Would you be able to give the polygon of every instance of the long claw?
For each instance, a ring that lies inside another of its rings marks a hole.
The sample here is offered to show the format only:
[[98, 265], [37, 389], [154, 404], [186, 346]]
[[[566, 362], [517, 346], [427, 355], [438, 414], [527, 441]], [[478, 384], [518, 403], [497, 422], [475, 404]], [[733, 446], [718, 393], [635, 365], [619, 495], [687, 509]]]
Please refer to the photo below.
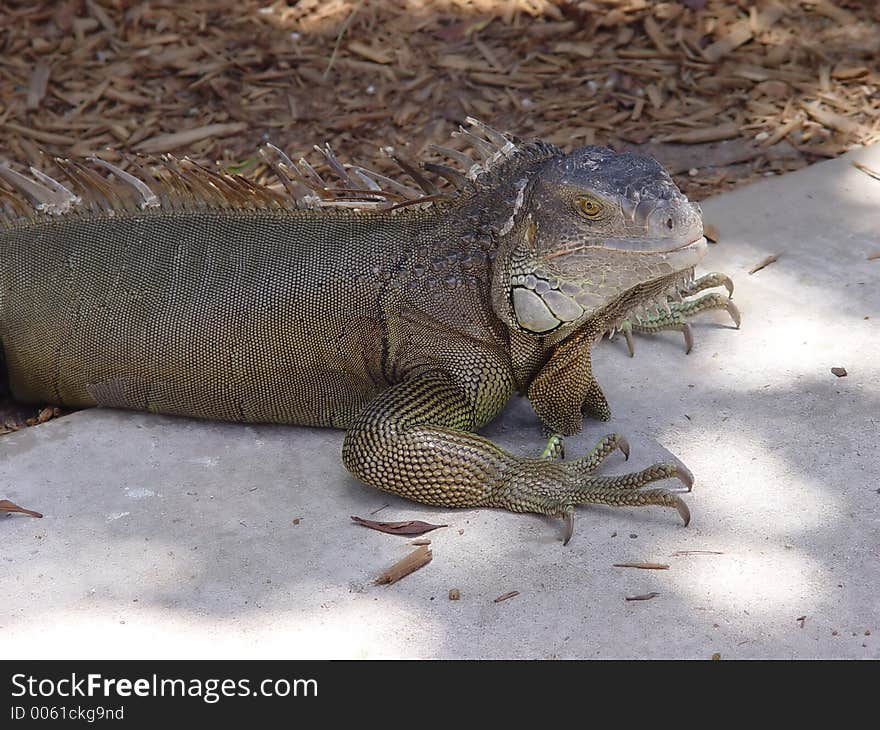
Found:
[[738, 330], [740, 328], [741, 320], [741, 315], [739, 310], [736, 306], [732, 301], [728, 300], [725, 305], [728, 312], [732, 318]]
[[730, 299], [733, 295], [734, 291], [734, 284], [731, 278], [727, 276], [725, 276], [722, 282], [723, 286], [727, 289]]
[[694, 479], [693, 474], [685, 467], [679, 464], [676, 468], [675, 474], [671, 475], [677, 477], [684, 485], [689, 493], [693, 490]]
[[629, 352], [630, 357], [634, 357], [634, 341], [631, 329], [628, 328], [623, 330], [624, 335], [627, 345]]
[[689, 525], [691, 517], [689, 509], [685, 502], [680, 498], [676, 498], [675, 506], [679, 514], [683, 520], [684, 526], [686, 527]]
[[[569, 542], [573, 535], [574, 525], [574, 507], [569, 507], [563, 515], [564, 529], [564, 535], [563, 546], [566, 546]], [[679, 511], [681, 514], [681, 510], [679, 507]], [[686, 505], [684, 510], [687, 510]]]
[[682, 324], [681, 329], [685, 340], [686, 350], [686, 354], [690, 353], [692, 349], [694, 344], [694, 340], [693, 336], [692, 329], [689, 324], [685, 322]]
[[626, 460], [628, 460], [630, 455], [630, 446], [628, 440], [623, 436], [619, 436], [617, 445], [620, 450], [624, 455]]

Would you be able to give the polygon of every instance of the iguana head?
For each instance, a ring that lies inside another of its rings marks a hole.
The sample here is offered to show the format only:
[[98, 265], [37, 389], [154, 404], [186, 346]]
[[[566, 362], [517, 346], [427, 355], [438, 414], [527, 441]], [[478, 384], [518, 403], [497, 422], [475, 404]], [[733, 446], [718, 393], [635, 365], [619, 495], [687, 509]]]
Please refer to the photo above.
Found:
[[665, 170], [653, 159], [596, 147], [583, 147], [568, 154], [558, 153], [530, 168], [516, 184], [512, 214], [502, 227], [493, 284], [493, 305], [510, 326], [535, 335], [561, 334], [593, 321], [597, 334], [612, 327], [639, 307], [648, 307], [687, 280], [706, 250], [700, 210], [681, 193]]

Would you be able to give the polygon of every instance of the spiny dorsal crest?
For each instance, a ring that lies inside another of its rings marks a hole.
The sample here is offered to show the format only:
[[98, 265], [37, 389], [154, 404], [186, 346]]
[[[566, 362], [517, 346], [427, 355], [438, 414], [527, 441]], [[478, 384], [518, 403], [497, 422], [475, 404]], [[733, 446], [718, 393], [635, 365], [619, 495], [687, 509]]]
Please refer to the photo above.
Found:
[[[185, 157], [180, 159], [167, 155], [157, 158], [126, 157], [127, 170], [95, 157], [87, 158], [92, 167], [75, 160], [55, 159], [66, 178], [64, 184], [31, 166], [29, 178], [0, 160], [0, 177], [12, 190], [0, 188], [0, 222], [10, 224], [23, 218], [91, 211], [110, 215], [154, 208], [173, 211], [207, 208], [255, 209], [264, 208], [291, 209], [336, 207], [394, 210], [415, 205], [423, 208], [475, 190], [479, 184], [490, 183], [493, 175], [506, 162], [537, 143], [526, 144], [469, 116], [454, 136], [465, 140], [477, 159], [452, 148], [431, 145], [432, 150], [458, 163], [464, 170], [437, 163], [416, 163], [396, 154], [390, 155], [402, 172], [414, 182], [416, 187], [352, 163], [341, 163], [328, 144], [314, 148], [338, 182], [332, 184], [303, 157], [294, 163], [281, 149], [269, 143], [259, 150], [262, 159], [277, 177], [278, 184], [259, 184], [241, 175], [214, 170]], [[423, 171], [439, 176], [451, 185], [453, 192], [443, 192]], [[94, 167], [110, 174], [102, 177]]]

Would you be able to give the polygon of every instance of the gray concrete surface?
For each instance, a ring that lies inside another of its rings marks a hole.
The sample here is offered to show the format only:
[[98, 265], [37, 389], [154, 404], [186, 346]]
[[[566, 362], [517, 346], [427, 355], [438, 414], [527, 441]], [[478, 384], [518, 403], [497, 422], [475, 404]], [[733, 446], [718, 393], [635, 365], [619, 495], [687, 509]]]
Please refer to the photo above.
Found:
[[[622, 342], [602, 344], [595, 353], [596, 369], [616, 416], [612, 424], [587, 423], [584, 435], [568, 442], [569, 455], [582, 451], [610, 429], [629, 434], [634, 449], [629, 466], [614, 456], [605, 471], [641, 468], [671, 451], [696, 474], [691, 528], [683, 528], [673, 510], [581, 508], [572, 544], [562, 548], [560, 521], [488, 510], [441, 510], [419, 506], [360, 485], [346, 474], [338, 458], [342, 433], [307, 429], [221, 425], [123, 412], [87, 411], [0, 439], [0, 495], [47, 514], [42, 521], [14, 515], [0, 519], [0, 624], [3, 657], [328, 657], [711, 657], [880, 657], [878, 423], [880, 416], [880, 261], [866, 258], [880, 249], [880, 183], [852, 167], [846, 157], [724, 195], [704, 205], [706, 217], [721, 233], [705, 264], [734, 276], [744, 328], [735, 332], [721, 313], [704, 315], [695, 329], [698, 344], [688, 357], [675, 333], [638, 341], [636, 359], [628, 359]], [[354, 526], [348, 515], [368, 516], [385, 505], [376, 518], [450, 523], [431, 534], [434, 562], [394, 586], [374, 586], [371, 579], [410, 550], [407, 540]], [[540, 449], [540, 434], [527, 404], [518, 401], [487, 433], [524, 454]], [[666, 572], [611, 567], [623, 561], [667, 561]], [[851, 156], [880, 170], [880, 146]], [[750, 277], [746, 271], [773, 252], [780, 260]], [[658, 592], [653, 600], [627, 603], [626, 596]], [[512, 590], [521, 594], [499, 604], [493, 599]], [[831, 375], [833, 365], [847, 368], [847, 378]], [[447, 600], [450, 588], [460, 589], [461, 601]], [[718, 554], [673, 555], [690, 549]]]

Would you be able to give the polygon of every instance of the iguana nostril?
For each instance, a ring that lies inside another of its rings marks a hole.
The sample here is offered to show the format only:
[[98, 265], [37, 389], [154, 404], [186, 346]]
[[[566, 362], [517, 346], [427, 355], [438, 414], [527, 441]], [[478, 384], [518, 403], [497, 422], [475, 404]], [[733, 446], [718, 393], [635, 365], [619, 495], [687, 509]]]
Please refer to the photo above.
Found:
[[672, 218], [671, 217], [667, 219], [666, 225], [669, 230], [672, 230], [674, 226], [674, 222]]

